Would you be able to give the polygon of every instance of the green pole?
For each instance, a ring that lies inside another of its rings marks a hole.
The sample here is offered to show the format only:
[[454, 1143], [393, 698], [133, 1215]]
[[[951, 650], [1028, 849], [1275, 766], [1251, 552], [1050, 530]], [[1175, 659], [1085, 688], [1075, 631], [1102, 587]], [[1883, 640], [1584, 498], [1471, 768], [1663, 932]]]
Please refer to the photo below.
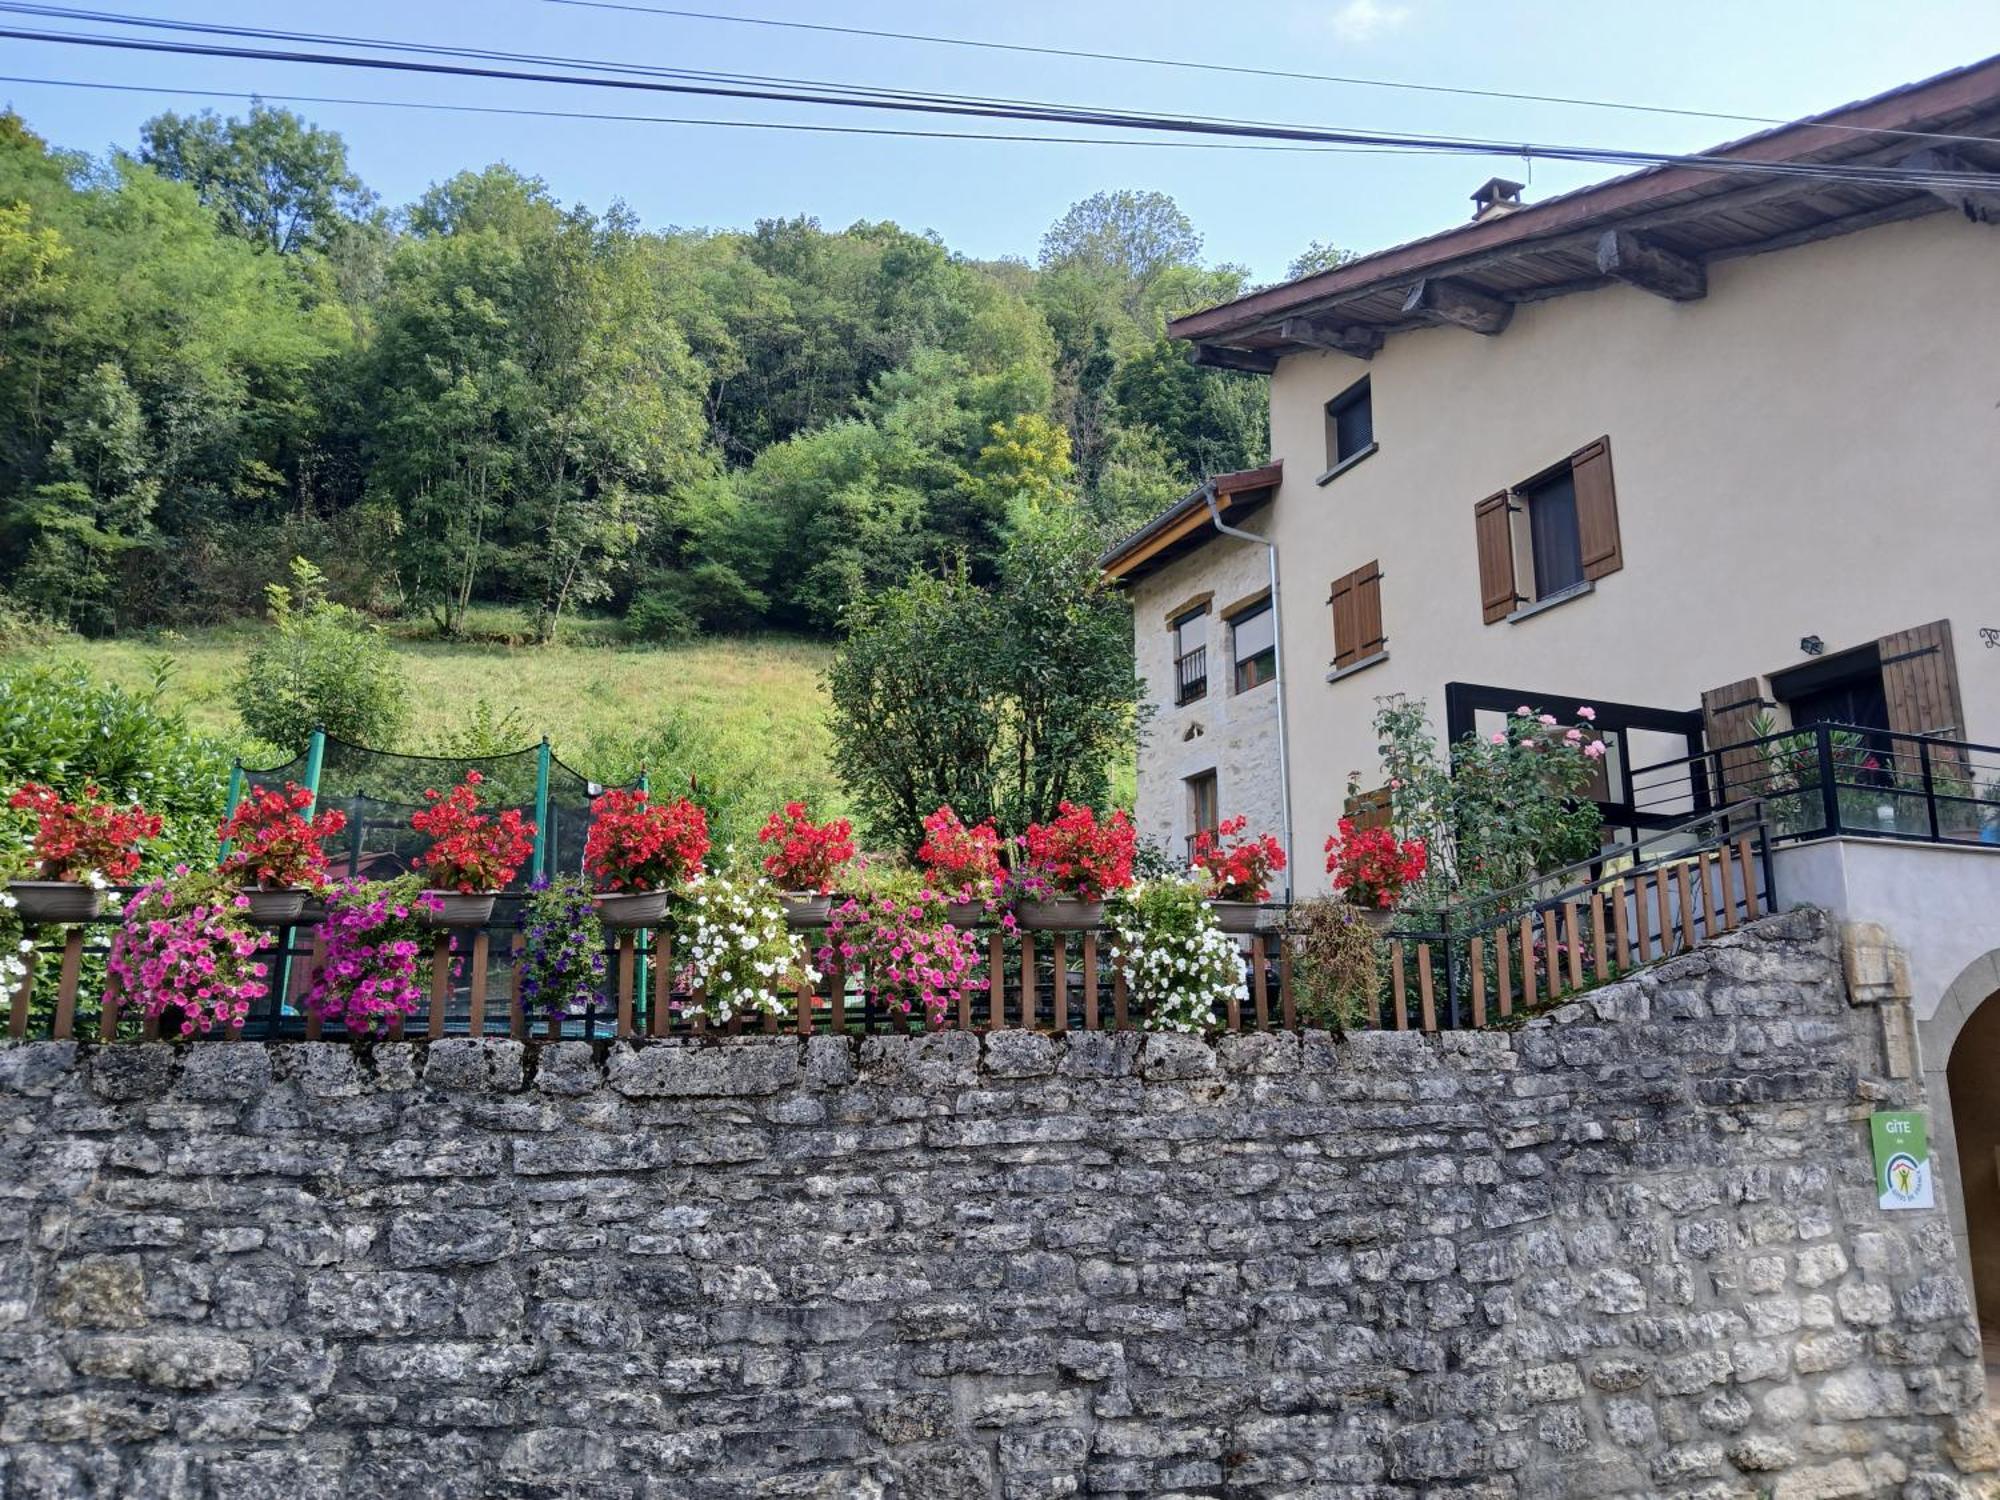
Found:
[[[653, 1030], [650, 1023], [650, 989], [649, 982], [652, 965], [649, 959], [653, 944], [658, 938], [658, 933], [650, 931], [644, 934], [644, 958], [637, 964], [637, 1013], [646, 1019], [646, 1030]], [[649, 779], [642, 768], [638, 777], [639, 790], [649, 791]]]
[[548, 864], [548, 839], [549, 805], [552, 753], [550, 741], [545, 734], [538, 747], [535, 795], [535, 830], [532, 859], [532, 866], [536, 878], [545, 880], [549, 877]]
[[[232, 818], [240, 803], [244, 791], [245, 775], [240, 757], [234, 761], [230, 774], [224, 822]], [[220, 842], [218, 859], [219, 863], [227, 860], [231, 845], [229, 840], [225, 839]]]
[[305, 775], [305, 788], [313, 795], [313, 800], [306, 809], [306, 817], [315, 815], [325, 750], [326, 736], [323, 728], [316, 727], [312, 732], [308, 745]]

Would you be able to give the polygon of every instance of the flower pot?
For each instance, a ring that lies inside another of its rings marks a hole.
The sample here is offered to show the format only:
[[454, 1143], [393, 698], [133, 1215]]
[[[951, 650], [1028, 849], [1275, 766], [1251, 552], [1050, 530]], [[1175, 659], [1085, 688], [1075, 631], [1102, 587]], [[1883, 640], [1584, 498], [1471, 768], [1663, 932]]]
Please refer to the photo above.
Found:
[[1378, 935], [1386, 936], [1391, 932], [1396, 913], [1393, 908], [1384, 908], [1356, 905], [1355, 909], [1362, 921], [1373, 929]]
[[280, 926], [296, 922], [302, 916], [310, 891], [303, 887], [265, 888], [260, 887], [246, 887], [244, 892], [249, 902], [249, 913], [253, 922], [268, 926]]
[[1058, 930], [1091, 930], [1103, 926], [1104, 906], [1103, 901], [1088, 901], [1074, 896], [1044, 901], [1024, 900], [1017, 903], [1014, 910], [1017, 927], [1029, 931]]
[[485, 925], [491, 920], [498, 892], [464, 892], [435, 890], [424, 894], [436, 898], [441, 905], [435, 910], [427, 903], [418, 907], [421, 920], [428, 926], [447, 928], [477, 928]]
[[832, 907], [840, 898], [835, 895], [810, 892], [782, 892], [780, 898], [789, 925], [796, 927], [826, 927]]
[[1223, 932], [1234, 934], [1256, 934], [1274, 931], [1282, 924], [1285, 908], [1278, 904], [1225, 900], [1215, 900], [1208, 903]]
[[951, 926], [964, 930], [976, 929], [988, 923], [989, 915], [984, 900], [951, 901], [946, 907], [946, 918]]
[[630, 892], [597, 892], [594, 897], [597, 917], [603, 927], [612, 930], [624, 930], [661, 926], [664, 920], [669, 893], [664, 890]]
[[28, 926], [93, 921], [102, 913], [105, 894], [103, 890], [83, 882], [30, 880], [10, 882], [9, 890], [17, 902], [16, 911], [21, 921]]

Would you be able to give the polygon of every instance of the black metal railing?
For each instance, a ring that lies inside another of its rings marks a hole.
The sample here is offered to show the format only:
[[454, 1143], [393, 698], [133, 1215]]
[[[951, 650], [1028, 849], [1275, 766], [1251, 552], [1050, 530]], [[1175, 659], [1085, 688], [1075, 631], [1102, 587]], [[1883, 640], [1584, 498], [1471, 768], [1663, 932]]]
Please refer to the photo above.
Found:
[[1193, 648], [1175, 659], [1176, 705], [1180, 706], [1204, 698], [1207, 687], [1206, 647]]
[[1764, 801], [1774, 839], [1795, 840], [1837, 835], [2000, 847], [2000, 748], [1939, 736], [1909, 734], [1841, 723], [1820, 723], [1710, 749], [1696, 755], [1634, 769], [1631, 776], [1635, 811], [1656, 816], [1694, 815], [1718, 804], [1752, 798]]

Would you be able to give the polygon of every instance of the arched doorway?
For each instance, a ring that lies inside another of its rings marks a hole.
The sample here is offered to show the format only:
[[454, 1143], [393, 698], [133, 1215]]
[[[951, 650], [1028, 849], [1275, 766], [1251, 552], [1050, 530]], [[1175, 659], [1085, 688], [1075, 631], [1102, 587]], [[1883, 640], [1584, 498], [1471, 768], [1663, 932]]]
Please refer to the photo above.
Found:
[[1978, 1002], [1966, 1018], [1951, 1046], [1946, 1076], [1963, 1219], [1960, 1230], [1969, 1266], [1987, 1373], [1989, 1402], [2000, 1406], [2000, 991]]

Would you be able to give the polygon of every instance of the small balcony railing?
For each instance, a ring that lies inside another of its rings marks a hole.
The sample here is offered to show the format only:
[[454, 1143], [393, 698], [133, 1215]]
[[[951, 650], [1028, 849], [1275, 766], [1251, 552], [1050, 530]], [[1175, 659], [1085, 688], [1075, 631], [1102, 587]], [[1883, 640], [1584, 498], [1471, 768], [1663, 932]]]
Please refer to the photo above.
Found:
[[1694, 756], [1634, 769], [1631, 775], [1633, 806], [1643, 816], [1670, 820], [1750, 798], [1763, 802], [1773, 839], [1790, 840], [1836, 836], [1883, 838], [1942, 843], [2000, 845], [2000, 747], [1838, 723], [1821, 723], [1710, 749]]
[[1207, 689], [1206, 647], [1195, 647], [1175, 659], [1176, 707], [1204, 698]]

